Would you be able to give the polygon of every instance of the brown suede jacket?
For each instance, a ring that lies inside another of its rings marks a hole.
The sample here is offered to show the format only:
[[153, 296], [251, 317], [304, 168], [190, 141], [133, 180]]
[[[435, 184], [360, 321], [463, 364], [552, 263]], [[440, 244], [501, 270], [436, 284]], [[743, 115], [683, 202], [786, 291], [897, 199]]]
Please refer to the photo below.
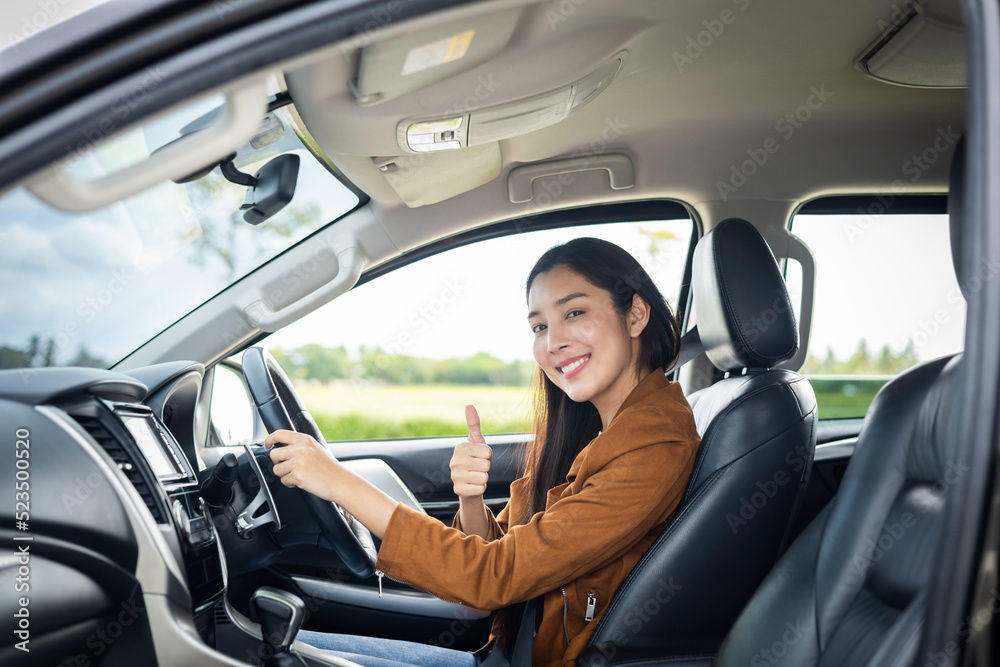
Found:
[[[444, 599], [491, 611], [543, 595], [533, 653], [533, 666], [569, 666], [581, 652], [617, 589], [672, 518], [687, 486], [700, 442], [691, 409], [678, 383], [671, 382], [658, 370], [647, 375], [628, 396], [607, 429], [587, 445], [574, 460], [566, 481], [548, 492], [545, 510], [534, 515], [526, 525], [508, 526], [508, 516], [519, 516], [526, 501], [526, 477], [512, 482], [510, 502], [495, 519], [490, 512], [491, 528], [487, 538], [466, 534], [455, 526], [449, 527], [400, 503], [393, 513], [382, 542], [376, 567], [388, 576], [426, 590]], [[587, 620], [588, 597], [594, 599], [593, 619]]]

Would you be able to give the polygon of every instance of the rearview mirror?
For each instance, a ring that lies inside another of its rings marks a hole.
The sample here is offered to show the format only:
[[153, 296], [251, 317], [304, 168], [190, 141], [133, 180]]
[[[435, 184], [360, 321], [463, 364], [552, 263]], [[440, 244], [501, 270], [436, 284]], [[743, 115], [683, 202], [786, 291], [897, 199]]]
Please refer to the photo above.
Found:
[[257, 225], [276, 214], [290, 202], [294, 194], [300, 162], [299, 156], [294, 154], [283, 154], [266, 163], [253, 177], [253, 185], [248, 186], [242, 208], [244, 212], [243, 217], [248, 224]]

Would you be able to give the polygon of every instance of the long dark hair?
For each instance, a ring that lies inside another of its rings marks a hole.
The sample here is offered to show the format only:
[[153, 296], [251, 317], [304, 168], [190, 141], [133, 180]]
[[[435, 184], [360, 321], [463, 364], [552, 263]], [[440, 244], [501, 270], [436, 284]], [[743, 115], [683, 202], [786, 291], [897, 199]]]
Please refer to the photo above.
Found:
[[[542, 255], [529, 273], [525, 288], [526, 298], [536, 277], [562, 265], [608, 293], [624, 327], [626, 315], [632, 306], [634, 295], [638, 294], [650, 307], [649, 322], [640, 335], [640, 354], [635, 370], [638, 376], [644, 371], [667, 370], [677, 361], [680, 344], [680, 325], [657, 287], [645, 270], [627, 251], [612, 243], [594, 238], [579, 238], [551, 248]], [[548, 491], [564, 481], [574, 459], [601, 431], [602, 421], [597, 409], [591, 402], [575, 402], [546, 376], [539, 366], [534, 378], [534, 442], [525, 444], [519, 455], [524, 475], [529, 478], [528, 500], [520, 517], [510, 517], [510, 526], [528, 523], [533, 515], [544, 510]], [[498, 646], [508, 654], [512, 650], [524, 605], [515, 605], [499, 610], [494, 623]]]

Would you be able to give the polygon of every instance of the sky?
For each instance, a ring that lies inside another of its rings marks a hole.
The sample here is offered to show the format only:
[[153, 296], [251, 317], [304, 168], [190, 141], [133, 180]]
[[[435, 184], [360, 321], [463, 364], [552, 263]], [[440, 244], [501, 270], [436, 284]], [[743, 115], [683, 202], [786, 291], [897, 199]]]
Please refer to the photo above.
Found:
[[4, 27], [0, 35], [0, 51], [10, 48], [15, 48], [22, 41], [48, 28], [107, 0], [4, 0], [0, 5], [0, 26]]
[[[485, 352], [506, 361], [531, 359], [532, 334], [528, 325], [524, 288], [526, 277], [538, 257], [551, 246], [581, 236], [596, 236], [623, 246], [645, 265], [671, 305], [675, 307], [692, 227], [690, 220], [596, 225], [545, 231], [493, 240], [456, 249], [415, 263], [352, 290], [330, 304], [266, 339], [265, 347], [290, 349], [313, 342], [332, 347], [343, 345], [353, 351], [363, 345], [408, 355], [437, 358], [462, 357]], [[639, 230], [671, 232], [676, 238], [662, 241], [655, 255], [650, 252], [650, 239]]]
[[[0, 304], [0, 345], [23, 349], [33, 335], [56, 341], [56, 364], [69, 364], [83, 347], [91, 355], [113, 364], [230, 284], [232, 276], [241, 276], [356, 205], [358, 198], [307, 153], [290, 129], [280, 140], [263, 150], [271, 152], [297, 150], [302, 158], [295, 195], [287, 207], [257, 227], [229, 222], [243, 202], [245, 187], [224, 182], [217, 169], [209, 177], [187, 185], [166, 182], [107, 207], [82, 214], [68, 214], [52, 208], [21, 187], [0, 197], [0, 284], [5, 288]], [[213, 105], [211, 99], [141, 129], [127, 132], [88, 152], [69, 158], [66, 171], [84, 179], [104, 174], [110, 167], [138, 161], [174, 136], [178, 128]], [[285, 226], [290, 235], [276, 232], [279, 226]], [[311, 212], [300, 220], [295, 213]], [[248, 159], [271, 155], [266, 151]]]
[[[901, 351], [911, 339], [921, 361], [956, 352], [963, 348], [966, 307], [955, 277], [951, 257], [947, 215], [936, 215], [856, 216], [800, 216], [792, 223], [792, 232], [809, 246], [816, 263], [816, 287], [813, 324], [809, 344], [812, 353], [822, 358], [828, 345], [841, 360], [852, 354], [861, 338], [867, 338], [870, 352], [875, 353], [886, 343], [895, 352]], [[801, 293], [800, 279], [789, 271], [789, 289]]]

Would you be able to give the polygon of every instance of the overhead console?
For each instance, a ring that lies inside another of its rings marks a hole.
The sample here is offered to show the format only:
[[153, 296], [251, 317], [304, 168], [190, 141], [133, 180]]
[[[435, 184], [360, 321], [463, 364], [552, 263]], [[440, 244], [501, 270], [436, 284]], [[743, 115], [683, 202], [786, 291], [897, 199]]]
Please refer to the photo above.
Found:
[[579, 11], [572, 22], [552, 25], [552, 4], [532, 2], [487, 2], [461, 6], [432, 16], [401, 23], [388, 23], [328, 50], [324, 56], [284, 73], [296, 110], [320, 148], [359, 185], [375, 195], [387, 185], [410, 208], [440, 202], [496, 179], [502, 171], [501, 143], [558, 124], [596, 100], [626, 68], [629, 42], [649, 25], [624, 17], [620, 24], [600, 23]]
[[627, 54], [624, 50], [585, 77], [560, 89], [528, 98], [461, 113], [455, 112], [434, 118], [401, 121], [397, 127], [397, 136], [401, 149], [417, 152], [428, 152], [450, 150], [496, 142], [546, 127], [564, 119], [590, 102], [606, 89], [619, 72]]

